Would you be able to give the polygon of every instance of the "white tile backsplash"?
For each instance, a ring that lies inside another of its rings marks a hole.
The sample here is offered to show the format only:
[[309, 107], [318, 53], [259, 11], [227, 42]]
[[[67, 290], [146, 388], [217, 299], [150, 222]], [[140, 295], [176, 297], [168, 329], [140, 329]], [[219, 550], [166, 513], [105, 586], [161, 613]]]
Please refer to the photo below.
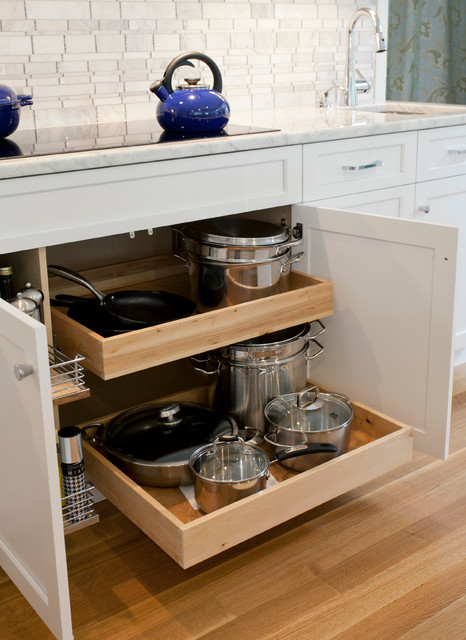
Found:
[[[45, 126], [63, 123], [75, 124], [89, 121], [110, 122], [123, 119], [134, 120], [154, 117], [158, 99], [149, 92], [150, 83], [162, 77], [168, 62], [182, 52], [201, 51], [213, 58], [220, 68], [223, 76], [223, 93], [230, 103], [233, 123], [235, 109], [271, 109], [300, 103], [315, 106], [320, 90], [343, 82], [347, 22], [352, 14], [361, 4], [351, 0], [225, 0], [0, 0], [0, 82], [22, 92], [33, 93], [34, 105], [25, 108], [22, 122]], [[357, 65], [369, 81], [373, 81], [374, 52], [372, 28], [362, 20], [357, 27]], [[210, 81], [210, 73], [204, 67], [202, 75], [203, 81]], [[365, 0], [364, 6], [375, 8], [376, 0]]]

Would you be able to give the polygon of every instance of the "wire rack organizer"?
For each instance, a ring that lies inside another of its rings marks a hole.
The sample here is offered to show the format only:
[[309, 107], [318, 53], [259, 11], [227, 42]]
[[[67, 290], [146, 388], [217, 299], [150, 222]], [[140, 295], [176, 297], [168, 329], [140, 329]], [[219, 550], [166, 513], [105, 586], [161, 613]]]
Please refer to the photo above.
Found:
[[67, 495], [62, 498], [62, 512], [65, 534], [70, 533], [84, 527], [95, 523], [99, 521], [99, 515], [95, 512], [94, 499], [92, 491], [95, 487], [88, 482], [86, 488], [80, 491]]
[[90, 392], [85, 384], [84, 375], [84, 369], [81, 363], [84, 359], [84, 356], [78, 354], [72, 359], [67, 356], [56, 348], [49, 345], [49, 364], [51, 380], [52, 396], [54, 404], [61, 404], [75, 400], [77, 395], [88, 396]]

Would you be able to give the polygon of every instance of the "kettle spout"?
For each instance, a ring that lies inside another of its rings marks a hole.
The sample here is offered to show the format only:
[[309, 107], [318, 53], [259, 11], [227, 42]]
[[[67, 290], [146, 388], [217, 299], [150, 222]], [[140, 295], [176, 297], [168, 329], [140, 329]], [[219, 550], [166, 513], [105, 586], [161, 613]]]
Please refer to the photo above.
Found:
[[153, 83], [150, 87], [150, 91], [154, 93], [162, 102], [165, 102], [170, 95], [170, 94], [165, 87], [163, 83], [163, 80], [158, 80]]

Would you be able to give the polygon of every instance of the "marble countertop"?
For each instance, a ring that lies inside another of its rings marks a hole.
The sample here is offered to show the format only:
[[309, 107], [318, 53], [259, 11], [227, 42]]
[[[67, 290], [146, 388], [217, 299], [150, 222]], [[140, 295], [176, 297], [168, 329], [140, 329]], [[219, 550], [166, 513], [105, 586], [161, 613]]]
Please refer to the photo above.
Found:
[[[278, 109], [268, 112], [243, 112], [231, 115], [230, 123], [268, 128], [274, 131], [226, 137], [147, 144], [147, 121], [129, 121], [125, 123], [79, 124], [83, 138], [95, 136], [95, 129], [104, 130], [106, 138], [113, 138], [116, 148], [80, 150], [78, 141], [72, 150], [65, 153], [47, 153], [47, 141], [67, 137], [74, 127], [56, 127], [39, 131], [19, 129], [7, 139], [9, 144], [28, 139], [34, 139], [42, 144], [42, 155], [34, 157], [12, 157], [0, 158], [0, 179], [4, 179], [167, 160], [274, 147], [326, 141], [466, 124], [466, 106], [410, 103], [386, 103], [380, 106], [364, 105], [360, 107], [322, 109], [302, 107], [291, 109]], [[119, 147], [122, 136], [130, 146]]]

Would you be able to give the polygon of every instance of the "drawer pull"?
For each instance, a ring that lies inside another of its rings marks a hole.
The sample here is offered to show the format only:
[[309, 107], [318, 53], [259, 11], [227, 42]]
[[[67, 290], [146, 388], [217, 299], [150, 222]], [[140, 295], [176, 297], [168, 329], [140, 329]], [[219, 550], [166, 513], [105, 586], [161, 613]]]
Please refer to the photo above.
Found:
[[362, 170], [383, 166], [383, 161], [379, 160], [375, 160], [374, 162], [366, 163], [368, 164], [358, 165], [343, 165], [342, 168], [345, 171], [357, 171]]
[[448, 149], [448, 154], [457, 155], [465, 155], [466, 153], [466, 146], [463, 147], [453, 148]]
[[426, 214], [430, 213], [430, 205], [428, 204], [423, 205], [419, 206], [419, 210], [424, 213]]

